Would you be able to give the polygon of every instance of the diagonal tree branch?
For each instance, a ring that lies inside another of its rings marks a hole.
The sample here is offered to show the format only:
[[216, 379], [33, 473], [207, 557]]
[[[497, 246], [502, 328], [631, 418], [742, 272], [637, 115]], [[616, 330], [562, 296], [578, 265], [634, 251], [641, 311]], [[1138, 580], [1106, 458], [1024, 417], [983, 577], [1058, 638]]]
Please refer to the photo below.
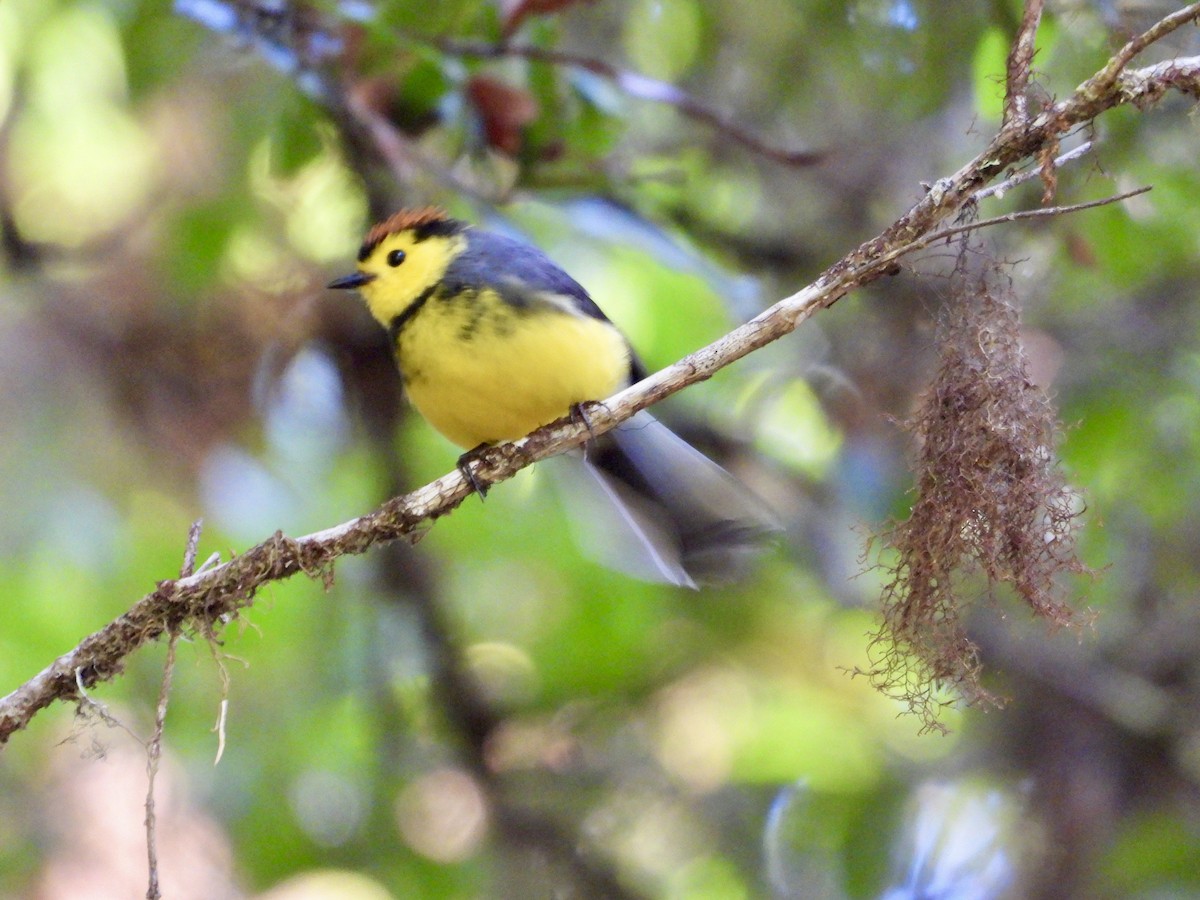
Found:
[[[1175, 90], [1200, 99], [1200, 57], [1181, 58], [1132, 71], [1124, 68], [1140, 49], [1200, 15], [1200, 2], [1168, 17], [1134, 40], [1066, 99], [1050, 107], [1031, 120], [1006, 122], [984, 151], [952, 175], [936, 182], [919, 202], [882, 233], [853, 250], [807, 286], [716, 341], [625, 390], [589, 411], [589, 426], [567, 420], [556, 421], [521, 440], [486, 450], [475, 467], [475, 477], [483, 483], [501, 482], [536, 461], [582, 444], [591, 433], [604, 433], [634, 414], [783, 336], [854, 289], [895, 271], [897, 260], [929, 244], [939, 225], [963, 208], [977, 190], [1019, 161], [1037, 158], [1072, 129], [1111, 108], [1128, 103], [1146, 107]], [[173, 629], [213, 630], [251, 601], [260, 587], [303, 571], [311, 576], [326, 574], [338, 556], [362, 553], [374, 545], [412, 535], [460, 505], [472, 490], [457, 470], [344, 524], [294, 540], [278, 533], [228, 562], [185, 578], [163, 581], [119, 618], [92, 635], [0, 701], [0, 745], [53, 701], [79, 699], [81, 690], [120, 674], [125, 656]]]

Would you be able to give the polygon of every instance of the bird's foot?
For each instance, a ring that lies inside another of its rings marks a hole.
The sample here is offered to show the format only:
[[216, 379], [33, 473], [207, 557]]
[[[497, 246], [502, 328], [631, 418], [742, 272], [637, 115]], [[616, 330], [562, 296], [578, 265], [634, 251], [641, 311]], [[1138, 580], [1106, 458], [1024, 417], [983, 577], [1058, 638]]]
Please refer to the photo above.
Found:
[[589, 439], [584, 446], [585, 456], [592, 443], [597, 437], [588, 414], [588, 408], [605, 408], [603, 403], [599, 401], [585, 401], [571, 405], [570, 417], [573, 422], [582, 422], [589, 434]]
[[472, 463], [477, 461], [482, 453], [493, 445], [482, 443], [460, 455], [456, 464], [458, 469], [472, 488], [480, 497], [481, 501], [485, 500], [489, 485], [478, 478], [472, 470]]

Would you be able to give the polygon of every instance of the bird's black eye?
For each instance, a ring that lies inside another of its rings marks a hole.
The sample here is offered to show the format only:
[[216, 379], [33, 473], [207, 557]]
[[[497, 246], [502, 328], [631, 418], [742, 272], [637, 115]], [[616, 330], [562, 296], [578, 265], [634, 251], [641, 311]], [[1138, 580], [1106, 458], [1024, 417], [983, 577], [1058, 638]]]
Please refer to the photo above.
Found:
[[392, 267], [398, 267], [405, 261], [406, 255], [405, 251], [401, 249], [396, 249], [389, 252], [386, 258], [387, 264]]

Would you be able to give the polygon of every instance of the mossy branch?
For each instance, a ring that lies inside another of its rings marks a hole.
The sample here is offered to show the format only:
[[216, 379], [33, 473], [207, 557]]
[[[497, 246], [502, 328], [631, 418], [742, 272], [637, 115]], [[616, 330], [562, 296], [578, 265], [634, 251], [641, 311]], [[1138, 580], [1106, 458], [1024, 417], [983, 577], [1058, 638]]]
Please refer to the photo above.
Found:
[[[812, 283], [716, 341], [625, 390], [589, 411], [589, 426], [567, 420], [552, 423], [524, 439], [488, 449], [474, 466], [477, 480], [490, 484], [505, 480], [532, 463], [586, 442], [590, 433], [605, 433], [630, 416], [795, 330], [804, 321], [858, 287], [895, 271], [897, 260], [939, 239], [938, 226], [972, 202], [978, 190], [1022, 161], [1052, 159], [1061, 138], [1111, 108], [1127, 104], [1146, 107], [1175, 90], [1200, 99], [1200, 57], [1181, 58], [1130, 71], [1127, 66], [1138, 51], [1200, 15], [1200, 2], [1172, 14], [1132, 41], [1067, 98], [1031, 117], [1011, 116], [983, 152], [952, 175], [935, 183], [920, 201], [881, 234], [848, 253]], [[93, 634], [0, 701], [0, 744], [27, 725], [38, 712], [57, 700], [78, 700], [80, 691], [120, 674], [127, 655], [175, 628], [210, 634], [249, 603], [261, 586], [303, 572], [312, 576], [327, 575], [336, 559], [347, 554], [359, 554], [376, 545], [411, 535], [464, 502], [472, 490], [458, 470], [410, 493], [392, 499], [373, 512], [330, 529], [294, 539], [278, 533], [227, 562], [185, 578], [162, 581], [120, 617]]]

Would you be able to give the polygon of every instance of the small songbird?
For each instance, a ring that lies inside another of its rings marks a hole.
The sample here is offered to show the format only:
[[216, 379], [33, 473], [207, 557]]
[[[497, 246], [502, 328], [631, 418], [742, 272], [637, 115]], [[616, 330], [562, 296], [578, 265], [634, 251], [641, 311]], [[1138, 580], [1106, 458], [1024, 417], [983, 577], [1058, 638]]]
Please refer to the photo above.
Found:
[[[330, 282], [330, 289], [359, 289], [375, 319], [387, 329], [406, 392], [414, 406], [439, 433], [466, 450], [517, 438], [576, 410], [583, 402], [602, 400], [645, 375], [623, 334], [610, 322], [583, 287], [536, 248], [503, 235], [477, 229], [434, 208], [401, 211], [373, 227], [361, 245], [356, 272]], [[765, 505], [729, 474], [644, 411], [589, 444], [583, 459], [600, 493], [617, 513], [608, 561], [639, 577], [692, 587], [735, 577], [777, 527]]]

